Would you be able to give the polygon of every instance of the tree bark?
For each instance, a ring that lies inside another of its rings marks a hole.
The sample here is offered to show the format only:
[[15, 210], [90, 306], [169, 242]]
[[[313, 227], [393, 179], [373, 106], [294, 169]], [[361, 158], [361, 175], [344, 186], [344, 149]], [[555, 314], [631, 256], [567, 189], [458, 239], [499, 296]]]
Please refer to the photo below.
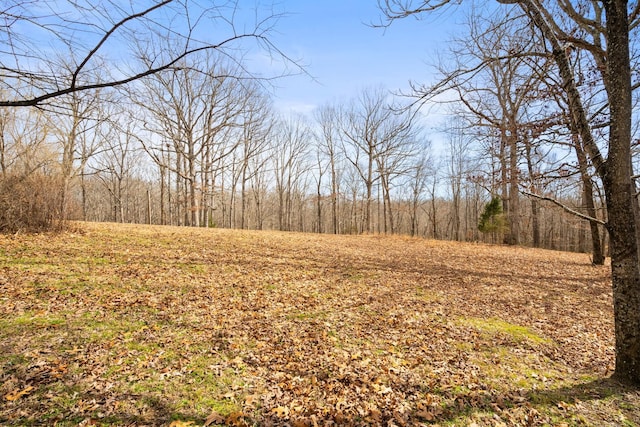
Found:
[[[587, 169], [587, 160], [583, 149], [582, 149], [578, 135], [573, 133], [574, 142], [574, 146], [579, 165], [581, 178], [583, 185], [583, 200], [586, 210], [587, 215], [593, 218], [597, 218], [597, 212], [595, 207], [593, 189], [593, 183]], [[603, 248], [601, 244], [599, 226], [596, 221], [589, 220], [592, 244], [592, 263], [595, 265], [603, 265], [605, 260]]]
[[[530, 200], [531, 206], [532, 236], [532, 243], [533, 247], [537, 248], [541, 247], [540, 226], [539, 216], [540, 210], [538, 201], [534, 198]], [[536, 183], [536, 171], [534, 167], [532, 155], [532, 143], [530, 138], [526, 137], [524, 141], [525, 143], [525, 151], [528, 171], [531, 189], [532, 191], [537, 192]]]
[[514, 124], [511, 128], [508, 136], [509, 146], [509, 209], [508, 213], [509, 223], [509, 239], [508, 243], [512, 245], [520, 245], [520, 238], [519, 185], [518, 187], [519, 179], [517, 141], [517, 126]]
[[632, 179], [631, 148], [631, 119], [632, 113], [630, 60], [629, 47], [629, 26], [627, 14], [627, 0], [612, 0], [603, 2], [606, 14], [608, 93], [611, 122], [610, 126], [609, 155], [607, 161], [604, 182], [609, 219], [608, 226], [611, 248], [616, 341], [616, 359], [615, 376], [622, 380], [640, 385], [640, 274], [637, 232], [638, 206], [635, 199], [635, 190]]

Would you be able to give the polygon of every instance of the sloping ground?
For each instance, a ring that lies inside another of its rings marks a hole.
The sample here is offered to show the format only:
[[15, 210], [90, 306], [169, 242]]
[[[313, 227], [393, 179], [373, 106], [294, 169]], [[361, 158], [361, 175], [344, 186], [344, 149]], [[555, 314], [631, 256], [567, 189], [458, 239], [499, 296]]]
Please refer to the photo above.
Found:
[[587, 255], [518, 248], [374, 236], [339, 236], [94, 224], [82, 224], [75, 234], [0, 236], [0, 424], [5, 425], [320, 425], [468, 425], [477, 426], [524, 425], [640, 425], [640, 394], [608, 379], [613, 363], [613, 332], [609, 268], [591, 266]]

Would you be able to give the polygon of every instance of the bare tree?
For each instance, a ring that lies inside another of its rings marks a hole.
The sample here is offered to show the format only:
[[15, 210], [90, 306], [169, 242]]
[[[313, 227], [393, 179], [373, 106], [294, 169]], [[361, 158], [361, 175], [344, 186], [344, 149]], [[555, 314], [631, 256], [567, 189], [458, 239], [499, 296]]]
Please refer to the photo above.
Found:
[[447, 178], [452, 201], [451, 212], [449, 217], [450, 225], [450, 235], [453, 240], [462, 241], [463, 237], [461, 230], [462, 221], [461, 220], [463, 182], [469, 171], [469, 136], [465, 134], [465, 129], [463, 121], [452, 119], [447, 127], [448, 136], [447, 155], [446, 161], [447, 165]]
[[[223, 79], [231, 77], [264, 82], [287, 74], [292, 70], [300, 71], [297, 65], [271, 43], [269, 35], [281, 15], [272, 7], [255, 6], [250, 9], [237, 2], [209, 4], [182, 0], [141, 1], [49, 0], [38, 1], [12, 0], [2, 5], [0, 32], [3, 42], [0, 51], [0, 107], [39, 107], [50, 120], [49, 127], [55, 126], [60, 145], [61, 201], [60, 213], [64, 219], [67, 215], [70, 190], [76, 177], [81, 176], [84, 190], [85, 166], [99, 146], [96, 129], [102, 121], [93, 117], [104, 97], [115, 87], [140, 88], [139, 82], [154, 76], [167, 83], [178, 73], [209, 73], [210, 69], [198, 70], [201, 64], [208, 65], [206, 61], [197, 62], [190, 59], [209, 53], [224, 59], [231, 66], [214, 77]], [[184, 151], [169, 151], [165, 141], [158, 153], [162, 163], [161, 215], [164, 220], [166, 187], [168, 197], [177, 195], [164, 185], [174, 174], [176, 190], [188, 190], [188, 197], [173, 197], [172, 201], [181, 203], [182, 221], [197, 224], [206, 214], [198, 215], [204, 195], [193, 176], [201, 174], [195, 168], [197, 155], [207, 156], [207, 150], [189, 152], [195, 146], [191, 140]], [[254, 73], [246, 65], [244, 53], [257, 50], [268, 53], [279, 65], [273, 75]], [[0, 162], [6, 165], [7, 158], [0, 158]], [[167, 169], [171, 160], [173, 169]], [[209, 31], [215, 25], [216, 31]]]
[[371, 208], [374, 184], [379, 178], [375, 173], [376, 146], [379, 142], [376, 132], [384, 119], [385, 113], [385, 99], [388, 95], [380, 88], [375, 91], [362, 91], [357, 100], [353, 100], [345, 113], [344, 122], [342, 126], [342, 131], [345, 136], [343, 150], [347, 158], [362, 181], [366, 192], [365, 196], [363, 216], [363, 230], [369, 234], [372, 230]]
[[50, 137], [51, 131], [46, 117], [42, 111], [25, 110], [21, 111], [9, 108], [1, 108], [0, 113], [0, 177], [4, 178], [11, 174], [25, 177], [39, 170], [46, 165], [52, 163], [55, 151], [46, 143]]
[[71, 188], [76, 178], [82, 175], [89, 160], [100, 148], [101, 140], [99, 129], [105, 122], [106, 109], [101, 108], [100, 93], [85, 92], [73, 92], [59, 97], [59, 106], [56, 110], [56, 114], [49, 114], [49, 126], [55, 134], [61, 156], [60, 162], [62, 186], [60, 190], [61, 211], [61, 219], [68, 219], [69, 201], [71, 193]]
[[429, 151], [430, 141], [426, 141], [423, 146], [420, 154], [416, 157], [408, 175], [411, 199], [410, 200], [410, 232], [411, 236], [417, 236], [419, 233], [419, 209], [422, 202], [424, 194], [428, 186], [428, 181], [434, 167], [432, 161]]
[[301, 116], [295, 116], [282, 121], [278, 127], [277, 132], [272, 140], [272, 160], [278, 211], [278, 226], [281, 231], [293, 231], [294, 205], [299, 197], [304, 193], [304, 175], [308, 168], [308, 155], [314, 137], [310, 127]]
[[315, 118], [320, 128], [320, 134], [318, 138], [319, 148], [326, 158], [329, 165], [330, 177], [331, 220], [333, 234], [338, 234], [339, 230], [339, 218], [338, 214], [339, 206], [340, 179], [339, 174], [340, 164], [339, 166], [340, 132], [340, 110], [338, 106], [326, 105], [315, 111]]
[[243, 114], [242, 133], [242, 139], [240, 143], [240, 172], [241, 188], [240, 192], [241, 200], [240, 228], [244, 229], [247, 225], [248, 188], [251, 182], [265, 165], [263, 154], [268, 150], [268, 138], [272, 135], [274, 124], [273, 112], [271, 108], [271, 102], [267, 94], [263, 93], [260, 87], [256, 85], [247, 90], [246, 95], [247, 104]]
[[[322, 234], [324, 229], [323, 224], [323, 179], [329, 166], [323, 161], [323, 156], [320, 150], [315, 150], [315, 161], [313, 177], [315, 184], [315, 191], [316, 189], [315, 200], [316, 222], [315, 231]], [[317, 143], [315, 147], [318, 147]]]
[[51, 142], [51, 131], [47, 119], [41, 111], [3, 109], [0, 117], [0, 157], [1, 161], [0, 180], [0, 232], [15, 232], [23, 230], [36, 230], [56, 228], [60, 225], [60, 194], [59, 165], [57, 153]]
[[[93, 174], [107, 190], [110, 197], [110, 204], [111, 220], [115, 222], [129, 222], [130, 218], [126, 209], [126, 201], [136, 168], [141, 161], [141, 148], [134, 134], [133, 124], [129, 121], [125, 123], [117, 123], [117, 119], [113, 118], [112, 125], [113, 132], [103, 141], [101, 151], [90, 165]], [[120, 120], [125, 121], [126, 116], [120, 115]]]
[[436, 239], [440, 238], [440, 234], [438, 226], [438, 189], [440, 185], [440, 177], [439, 172], [442, 162], [440, 158], [435, 165], [429, 177], [429, 181], [427, 186], [427, 190], [429, 198], [429, 206], [427, 210], [427, 215], [430, 223], [429, 229], [432, 238]]
[[259, 230], [264, 229], [266, 204], [265, 198], [266, 199], [269, 189], [269, 176], [267, 168], [268, 166], [269, 160], [267, 156], [268, 150], [259, 155], [255, 156], [250, 159], [250, 168], [252, 171], [252, 178], [250, 181], [250, 185], [253, 201], [254, 208], [255, 228]]
[[[233, 153], [240, 142], [240, 134], [242, 127], [242, 114], [250, 97], [246, 95], [240, 81], [231, 77], [223, 77], [234, 74], [216, 62], [216, 58], [208, 56], [202, 60], [209, 64], [206, 71], [200, 71], [186, 64], [184, 68], [170, 73], [158, 74], [146, 82], [145, 93], [137, 97], [141, 108], [146, 109], [151, 115], [146, 122], [146, 127], [159, 137], [155, 140], [144, 142], [144, 146], [156, 163], [170, 170], [176, 177], [176, 186], [183, 190], [181, 197], [183, 207], [184, 221], [187, 225], [201, 226], [203, 197], [211, 188], [203, 189], [203, 182], [209, 187], [211, 183], [210, 176], [211, 170], [220, 161]], [[165, 164], [164, 152], [168, 148], [165, 141], [169, 141], [174, 164]]]
[[376, 148], [376, 164], [382, 189], [383, 203], [383, 229], [385, 233], [389, 232], [396, 233], [396, 220], [394, 219], [392, 191], [396, 179], [405, 179], [413, 167], [412, 160], [419, 152], [425, 148], [418, 145], [421, 129], [413, 118], [414, 112], [410, 110], [404, 110], [398, 109], [394, 116], [385, 121], [383, 125], [384, 133], [387, 137], [381, 139]]
[[[534, 163], [540, 164], [545, 161], [540, 155], [546, 142], [548, 152], [558, 152], [557, 148], [564, 145], [571, 147], [575, 155], [575, 161], [566, 162], [551, 169], [550, 174], [557, 173], [560, 169], [565, 169], [558, 178], [566, 180], [562, 175], [579, 175], [582, 182], [582, 199], [580, 212], [584, 211], [587, 215], [578, 217], [588, 220], [591, 233], [593, 264], [603, 264], [605, 256], [600, 234], [601, 222], [598, 212], [595, 187], [599, 180], [591, 165], [571, 115], [566, 113], [570, 110], [567, 95], [563, 88], [562, 80], [551, 61], [547, 60], [532, 64], [531, 69], [538, 77], [539, 84], [529, 91], [530, 104], [537, 110], [526, 112], [528, 117], [523, 126], [524, 132], [521, 138], [524, 145], [531, 194], [542, 195], [543, 187], [542, 182], [550, 180]], [[608, 121], [607, 104], [605, 89], [597, 80], [599, 64], [582, 50], [569, 48], [568, 55], [571, 60], [571, 65], [579, 79], [579, 90], [582, 95], [584, 109], [588, 112], [589, 121], [599, 145], [604, 146], [606, 142], [605, 128]], [[538, 214], [539, 199], [530, 195], [534, 228], [534, 247], [540, 240]], [[570, 174], [566, 169], [575, 170]], [[606, 209], [601, 205], [600, 210]]]
[[473, 13], [467, 20], [468, 36], [456, 40], [451, 50], [452, 62], [440, 67], [442, 78], [440, 83], [431, 88], [422, 88], [435, 94], [444, 91], [453, 91], [458, 101], [467, 112], [468, 119], [473, 126], [479, 129], [490, 127], [499, 137], [499, 149], [496, 154], [500, 165], [500, 180], [504, 214], [508, 217], [509, 228], [505, 236], [505, 244], [519, 244], [521, 240], [521, 205], [519, 189], [521, 178], [520, 166], [522, 157], [524, 135], [527, 129], [526, 116], [527, 109], [536, 102], [530, 95], [538, 93], [541, 80], [540, 73], [534, 72], [546, 67], [545, 53], [536, 49], [536, 39], [525, 24], [511, 14], [501, 16], [500, 21], [493, 19], [487, 20]]
[[387, 223], [386, 219], [391, 219], [392, 215], [387, 216], [388, 210], [391, 209], [389, 180], [392, 173], [396, 173], [393, 163], [392, 158], [398, 159], [406, 154], [408, 145], [414, 141], [418, 130], [414, 120], [413, 110], [394, 108], [390, 103], [390, 94], [382, 88], [378, 87], [363, 90], [357, 98], [352, 101], [343, 115], [342, 130], [345, 156], [357, 172], [365, 188], [365, 194], [363, 218], [363, 228], [365, 232], [372, 232], [372, 208], [374, 184], [382, 178], [383, 193], [385, 208], [384, 212], [385, 220], [384, 226], [386, 231]]

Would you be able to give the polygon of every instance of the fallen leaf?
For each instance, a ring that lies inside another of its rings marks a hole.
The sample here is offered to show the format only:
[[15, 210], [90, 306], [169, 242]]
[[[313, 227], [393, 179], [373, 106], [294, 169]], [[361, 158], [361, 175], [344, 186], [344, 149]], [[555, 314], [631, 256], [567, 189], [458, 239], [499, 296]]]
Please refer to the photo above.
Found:
[[279, 406], [279, 407], [272, 409], [271, 412], [280, 418], [284, 418], [288, 416], [289, 412], [289, 410], [288, 408], [283, 406]]
[[233, 413], [232, 413], [227, 417], [225, 421], [226, 425], [229, 425], [237, 427], [245, 427], [247, 424], [244, 419], [244, 415], [245, 416], [243, 412], [235, 412]]
[[4, 396], [6, 400], [11, 401], [15, 401], [24, 396], [30, 393], [30, 392], [35, 388], [31, 386], [27, 386], [27, 387], [21, 390], [17, 390], [9, 393]]
[[207, 418], [204, 423], [203, 427], [206, 427], [212, 424], [224, 424], [226, 419], [225, 418], [225, 417], [214, 411]]
[[427, 421], [433, 421], [435, 418], [434, 414], [431, 412], [426, 410], [422, 410], [418, 412], [417, 411], [416, 415], [421, 418]]

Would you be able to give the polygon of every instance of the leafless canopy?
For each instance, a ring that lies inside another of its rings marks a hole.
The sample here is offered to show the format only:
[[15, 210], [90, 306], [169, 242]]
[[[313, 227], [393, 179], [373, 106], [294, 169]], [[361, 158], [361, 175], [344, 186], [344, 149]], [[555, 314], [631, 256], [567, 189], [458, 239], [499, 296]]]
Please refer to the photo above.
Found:
[[408, 0], [378, 0], [378, 6], [383, 11], [388, 23], [390, 23], [395, 20], [404, 18], [410, 16], [417, 16], [426, 12], [433, 12], [442, 9], [444, 6], [462, 4], [462, 0], [424, 0], [420, 1]]
[[142, 78], [177, 66], [186, 57], [198, 52], [214, 50], [239, 62], [239, 57], [256, 46], [291, 63], [269, 40], [268, 33], [281, 15], [269, 9], [262, 18], [262, 12], [242, 10], [236, 1], [215, 2], [184, 0], [141, 1], [125, 0], [0, 0], [0, 106], [37, 106], [62, 95], [80, 91], [123, 85]]

